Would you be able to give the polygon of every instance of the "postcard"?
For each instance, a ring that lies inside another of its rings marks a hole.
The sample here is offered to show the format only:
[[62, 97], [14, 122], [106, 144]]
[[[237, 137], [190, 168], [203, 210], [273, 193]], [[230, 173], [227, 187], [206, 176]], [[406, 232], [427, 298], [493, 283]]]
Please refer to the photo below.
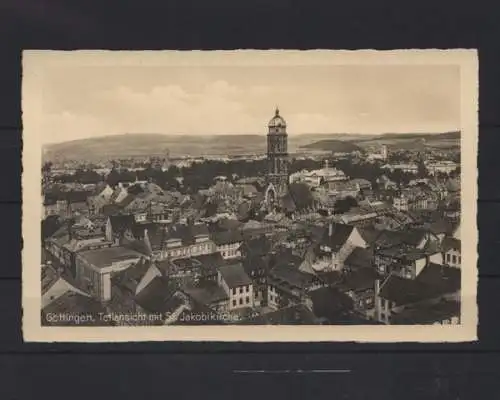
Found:
[[23, 340], [46, 342], [224, 341], [265, 342], [461, 342], [477, 340], [477, 222], [478, 63], [476, 50], [453, 50], [335, 51], [331, 50], [145, 51], [24, 51], [22, 86], [23, 138]]

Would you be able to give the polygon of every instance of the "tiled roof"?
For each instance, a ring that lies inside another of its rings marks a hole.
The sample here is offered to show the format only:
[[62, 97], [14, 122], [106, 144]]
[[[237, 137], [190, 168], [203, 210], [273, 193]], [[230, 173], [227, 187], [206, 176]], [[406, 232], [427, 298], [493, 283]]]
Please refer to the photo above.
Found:
[[407, 279], [391, 275], [382, 286], [380, 292], [380, 296], [396, 303], [396, 305], [404, 305], [416, 303], [421, 301], [435, 299], [447, 294], [452, 294], [460, 290], [460, 269], [442, 266], [431, 263], [414, 279]]
[[156, 277], [142, 290], [135, 296], [135, 302], [147, 311], [157, 313], [163, 313], [167, 311], [167, 308], [171, 306], [169, 302], [177, 290], [177, 286], [174, 282], [164, 278]]
[[333, 251], [339, 250], [345, 244], [352, 232], [354, 228], [353, 226], [349, 225], [332, 222], [331, 225], [332, 234], [330, 236], [330, 228], [327, 228], [324, 234], [323, 239], [323, 243], [331, 247]]
[[183, 289], [183, 292], [193, 299], [195, 301], [200, 304], [208, 307], [216, 303], [230, 299], [229, 297], [222, 288], [218, 286], [215, 282], [206, 281], [201, 285], [197, 287], [187, 287]]
[[375, 241], [375, 244], [380, 247], [386, 248], [403, 244], [412, 246], [416, 246], [426, 237], [427, 233], [425, 230], [419, 229], [408, 229], [410, 230], [398, 231], [392, 231], [386, 230], [382, 231]]
[[370, 267], [363, 267], [350, 272], [343, 275], [340, 282], [336, 286], [346, 291], [363, 291], [369, 289], [374, 289], [375, 285], [375, 281], [380, 278], [377, 272], [374, 268]]
[[334, 323], [344, 313], [353, 309], [353, 302], [351, 298], [337, 289], [329, 287], [323, 287], [310, 292], [309, 295], [313, 303], [313, 311], [317, 318], [326, 318], [330, 323]]
[[216, 274], [219, 267], [226, 264], [226, 262], [220, 253], [214, 253], [210, 254], [202, 255], [191, 258], [199, 262], [202, 273], [210, 275]]
[[79, 254], [96, 267], [105, 267], [110, 265], [115, 262], [125, 261], [126, 260], [139, 259], [142, 255], [142, 254], [134, 250], [126, 248], [127, 247], [117, 246], [118, 247], [113, 247], [91, 250], [84, 251]]
[[136, 196], [131, 194], [127, 194], [125, 198], [124, 198], [118, 203], [116, 204], [120, 207], [125, 208], [131, 204], [135, 200]]
[[461, 241], [458, 239], [451, 237], [447, 237], [443, 239], [442, 247], [443, 251], [447, 251], [451, 249], [461, 251]]
[[374, 255], [373, 253], [373, 249], [367, 248], [356, 247], [352, 252], [347, 258], [344, 263], [347, 266], [356, 268], [371, 267]]
[[391, 317], [391, 324], [396, 325], [419, 325], [430, 324], [454, 317], [460, 316], [460, 303], [453, 301], [442, 301], [438, 303], [430, 305], [422, 305], [405, 308], [402, 312], [395, 314]]
[[364, 228], [362, 227], [357, 229], [363, 239], [369, 244], [370, 244], [374, 243], [382, 231], [377, 230], [372, 228]]
[[234, 264], [221, 266], [220, 266], [218, 270], [222, 277], [224, 281], [225, 281], [229, 288], [234, 288], [246, 285], [250, 285], [252, 282], [246, 273], [241, 263]]
[[122, 234], [129, 229], [132, 229], [135, 223], [135, 220], [133, 215], [110, 215], [109, 218], [113, 232], [113, 233], [118, 234]]
[[271, 269], [269, 278], [269, 282], [276, 286], [280, 287], [284, 289], [286, 287], [290, 290], [297, 289], [306, 290], [313, 282], [316, 276], [302, 272], [299, 270], [298, 266], [281, 264]]
[[131, 293], [135, 293], [137, 287], [148, 270], [151, 265], [149, 261], [144, 260], [139, 262], [135, 265], [125, 270], [120, 272], [113, 276], [113, 282], [118, 286], [120, 286], [130, 290]]
[[211, 235], [212, 240], [213, 240], [216, 245], [222, 245], [240, 242], [244, 239], [243, 238], [241, 233], [239, 230], [235, 230], [231, 231], [228, 230], [226, 231], [217, 232]]

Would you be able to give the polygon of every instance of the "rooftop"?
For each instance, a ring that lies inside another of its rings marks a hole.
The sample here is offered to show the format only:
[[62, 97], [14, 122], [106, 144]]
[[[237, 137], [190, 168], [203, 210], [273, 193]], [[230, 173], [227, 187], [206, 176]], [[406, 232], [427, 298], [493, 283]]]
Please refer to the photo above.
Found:
[[405, 308], [403, 311], [392, 316], [391, 320], [391, 324], [396, 325], [418, 325], [431, 324], [455, 317], [460, 316], [460, 303], [453, 301], [443, 301], [436, 304], [410, 307]]
[[184, 294], [185, 293], [198, 303], [205, 306], [209, 306], [216, 303], [223, 301], [228, 300], [228, 296], [224, 290], [214, 282], [209, 281], [205, 281], [197, 286], [189, 286], [183, 289]]
[[238, 264], [226, 265], [220, 266], [218, 269], [224, 281], [225, 281], [229, 288], [234, 288], [251, 284], [252, 280], [248, 276], [245, 271], [241, 263], [236, 263]]
[[[166, 313], [173, 305], [171, 300], [177, 290], [177, 286], [175, 283], [164, 278], [156, 277], [141, 291], [135, 296], [135, 301], [145, 310], [149, 312], [160, 313]], [[183, 303], [180, 298], [179, 301], [174, 301], [174, 303], [179, 305]]]
[[121, 246], [116, 246], [118, 247], [113, 247], [91, 250], [84, 251], [80, 253], [80, 256], [84, 258], [95, 266], [101, 268], [112, 265], [114, 263], [131, 259], [137, 259], [143, 256], [142, 254], [134, 250], [129, 249]]

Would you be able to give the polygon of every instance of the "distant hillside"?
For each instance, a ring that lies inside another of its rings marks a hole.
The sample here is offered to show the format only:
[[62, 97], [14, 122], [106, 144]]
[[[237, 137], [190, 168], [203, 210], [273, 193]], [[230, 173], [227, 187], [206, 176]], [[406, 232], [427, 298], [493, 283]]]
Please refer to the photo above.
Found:
[[250, 154], [255, 152], [259, 153], [265, 151], [266, 141], [265, 136], [257, 135], [223, 135], [211, 136], [147, 134], [123, 134], [71, 141], [48, 145], [44, 149], [44, 159], [49, 160], [98, 160], [118, 158], [160, 156], [164, 156], [168, 150], [171, 157], [178, 157], [188, 155], [194, 156], [216, 154]]
[[355, 139], [352, 142], [363, 148], [383, 145], [387, 145], [389, 148], [402, 150], [409, 149], [440, 148], [456, 148], [460, 147], [460, 132], [445, 132], [447, 133], [423, 134], [415, 134], [409, 133], [405, 134], [393, 133], [378, 135], [371, 138]]
[[[264, 134], [228, 135], [170, 135], [141, 133], [139, 134], [130, 134], [112, 135], [95, 138], [69, 141], [55, 144], [51, 144], [44, 147], [44, 159], [54, 161], [58, 160], [93, 161], [133, 157], [144, 158], [152, 156], [164, 156], [168, 150], [171, 157], [211, 155], [236, 155], [265, 154], [267, 142]], [[421, 140], [427, 147], [454, 147], [459, 146], [460, 132], [451, 132], [440, 134], [390, 134], [373, 136], [353, 134], [314, 134], [290, 135], [288, 139], [289, 151], [293, 152], [299, 149], [318, 150], [341, 152], [349, 152], [372, 146], [378, 146], [382, 144], [398, 148], [406, 148], [415, 146], [417, 140]]]
[[327, 140], [322, 140], [306, 145], [300, 147], [312, 150], [320, 150], [336, 152], [341, 153], [347, 153], [355, 151], [361, 151], [361, 148], [352, 142], [332, 139], [325, 139]]

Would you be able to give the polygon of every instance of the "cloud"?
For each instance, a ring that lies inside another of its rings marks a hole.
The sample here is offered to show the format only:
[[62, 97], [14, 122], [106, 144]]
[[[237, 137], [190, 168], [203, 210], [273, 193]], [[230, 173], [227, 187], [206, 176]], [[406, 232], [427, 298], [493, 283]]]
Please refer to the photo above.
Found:
[[142, 68], [140, 73], [119, 69], [113, 74], [108, 70], [96, 70], [60, 71], [47, 81], [43, 91], [44, 100], [41, 136], [52, 142], [104, 135], [128, 133], [210, 134], [264, 133], [277, 104], [288, 123], [289, 134], [304, 133], [358, 132], [363, 133], [432, 131], [456, 129], [459, 99], [455, 94], [456, 79], [443, 73], [436, 74], [437, 78], [424, 78], [432, 72], [411, 73], [407, 71], [353, 71], [345, 69], [338, 71], [324, 70], [304, 71], [297, 69], [298, 76], [282, 69], [270, 69], [263, 71], [249, 68], [243, 71], [203, 69], [202, 77], [185, 70], [152, 71]]

